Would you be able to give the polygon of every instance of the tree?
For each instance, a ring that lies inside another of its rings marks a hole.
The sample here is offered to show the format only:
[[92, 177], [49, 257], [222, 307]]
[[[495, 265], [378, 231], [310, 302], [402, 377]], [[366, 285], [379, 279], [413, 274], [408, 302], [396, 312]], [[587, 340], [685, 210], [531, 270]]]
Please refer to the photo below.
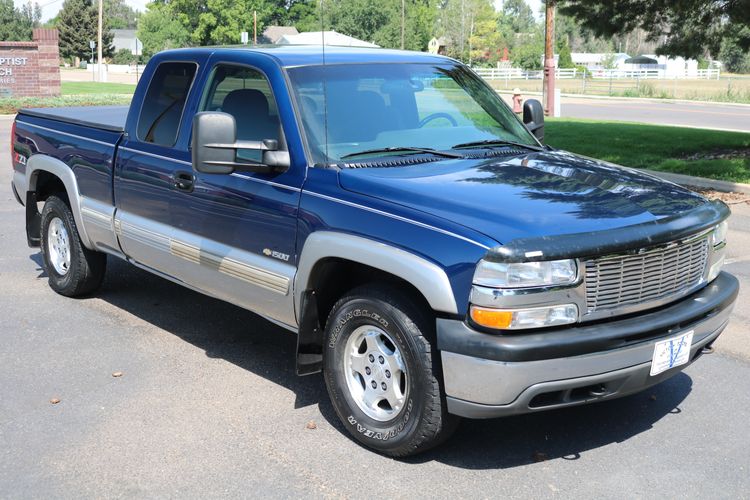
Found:
[[469, 41], [470, 51], [470, 60], [471, 64], [494, 66], [501, 57], [502, 47], [506, 46], [505, 40], [502, 33], [497, 30], [497, 17], [494, 8], [489, 4], [485, 3], [479, 5], [471, 24]]
[[145, 57], [149, 57], [160, 51], [175, 48], [190, 46], [190, 34], [179, 20], [175, 18], [169, 7], [163, 4], [152, 3], [147, 5], [147, 10], [139, 18], [137, 36], [143, 45], [142, 52]]
[[[330, 29], [389, 48], [401, 48], [401, 0], [383, 0], [376, 2], [369, 0], [328, 0], [323, 3], [323, 17], [325, 29]], [[433, 35], [433, 29], [436, 10], [434, 0], [406, 0], [404, 7], [404, 48], [412, 50], [425, 50], [429, 40]], [[315, 29], [320, 30], [320, 21]]]
[[[62, 57], [88, 59], [91, 53], [89, 42], [91, 40], [97, 41], [98, 27], [98, 9], [91, 0], [65, 0], [61, 10], [58, 15], [57, 28], [59, 29], [60, 53]], [[102, 48], [104, 57], [110, 57], [113, 53], [112, 41], [113, 36], [105, 17], [102, 35]]]
[[41, 9], [37, 3], [32, 8], [28, 4], [24, 4], [21, 9], [15, 8], [13, 0], [0, 0], [0, 40], [7, 41], [24, 41], [31, 40], [32, 36], [32, 28], [39, 26], [39, 22], [41, 17]]
[[541, 70], [543, 66], [544, 44], [544, 39], [541, 33], [523, 37], [521, 41], [516, 44], [515, 48], [511, 51], [510, 56], [512, 62], [515, 67], [520, 67], [527, 70]]
[[126, 4], [124, 0], [104, 0], [104, 18], [108, 20], [110, 29], [137, 29], [138, 13], [132, 8]]
[[574, 68], [576, 67], [572, 59], [570, 47], [566, 40], [563, 44], [559, 50], [558, 68]]
[[525, 0], [505, 0], [503, 4], [501, 15], [498, 20], [498, 28], [506, 34], [511, 33], [527, 33], [532, 32], [536, 24], [532, 9], [528, 5]]
[[616, 69], [617, 65], [616, 66], [617, 56], [613, 53], [606, 53], [602, 59], [600, 63], [603, 68], [609, 70]]
[[197, 45], [235, 44], [240, 43], [240, 33], [245, 30], [252, 35], [253, 29], [253, 12], [257, 13], [257, 24], [258, 34], [262, 33], [266, 26], [281, 22], [286, 14], [286, 2], [279, 2], [271, 0], [155, 0], [146, 7], [157, 5], [169, 12], [183, 27], [190, 35], [190, 44]]
[[744, 52], [750, 50], [750, 30], [745, 31], [741, 28], [750, 28], [750, 0], [566, 0], [560, 7], [561, 12], [575, 17], [586, 27], [598, 36], [607, 37], [631, 33], [642, 28], [650, 41], [658, 42], [657, 53], [661, 54], [697, 58], [707, 51], [714, 55], [719, 54], [723, 41], [729, 39]]
[[316, 31], [320, 30], [321, 22], [319, 15], [318, 0], [298, 0], [296, 1], [291, 1], [288, 9], [282, 23], [284, 25], [295, 26], [299, 32]]
[[[477, 22], [483, 23], [487, 20], [489, 12], [494, 17], [494, 11], [491, 0], [445, 0], [439, 6], [436, 30], [440, 36], [445, 36], [449, 41], [448, 54], [453, 57], [468, 62], [472, 45], [471, 38]], [[476, 39], [472, 40], [480, 46], [485, 44]], [[489, 33], [483, 26], [482, 31]]]
[[748, 35], [744, 32], [750, 31], [750, 28], [745, 27], [743, 28], [735, 28], [735, 33], [730, 32], [723, 42], [719, 54], [719, 58], [723, 63], [726, 70], [735, 73], [750, 73], [750, 52], [742, 50], [737, 38]]

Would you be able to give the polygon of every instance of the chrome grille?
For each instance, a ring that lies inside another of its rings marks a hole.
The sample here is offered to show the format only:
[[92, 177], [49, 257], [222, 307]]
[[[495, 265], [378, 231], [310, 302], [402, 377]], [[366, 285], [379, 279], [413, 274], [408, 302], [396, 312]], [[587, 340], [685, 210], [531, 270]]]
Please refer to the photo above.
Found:
[[704, 276], [708, 255], [708, 239], [704, 237], [698, 240], [652, 249], [647, 249], [637, 254], [611, 256], [585, 261], [586, 277], [586, 297], [588, 314], [598, 310], [618, 308], [631, 305], [662, 301], [672, 296], [676, 296], [686, 293], [700, 284]]

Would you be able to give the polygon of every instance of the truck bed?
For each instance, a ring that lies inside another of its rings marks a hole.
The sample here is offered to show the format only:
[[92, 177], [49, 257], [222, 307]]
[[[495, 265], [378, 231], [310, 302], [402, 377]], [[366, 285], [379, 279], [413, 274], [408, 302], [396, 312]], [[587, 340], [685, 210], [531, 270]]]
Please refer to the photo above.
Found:
[[127, 116], [129, 110], [129, 106], [82, 106], [80, 107], [40, 108], [31, 108], [19, 110], [19, 115], [23, 115], [39, 117], [51, 120], [115, 132], [123, 132]]

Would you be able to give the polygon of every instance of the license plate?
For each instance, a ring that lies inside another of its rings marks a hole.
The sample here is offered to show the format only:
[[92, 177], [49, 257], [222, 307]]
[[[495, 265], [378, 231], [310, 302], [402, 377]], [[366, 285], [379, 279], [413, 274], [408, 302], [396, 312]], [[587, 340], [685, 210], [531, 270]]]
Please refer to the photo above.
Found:
[[694, 331], [689, 331], [678, 336], [662, 341], [655, 343], [650, 373], [651, 377], [670, 369], [687, 363], [689, 359]]

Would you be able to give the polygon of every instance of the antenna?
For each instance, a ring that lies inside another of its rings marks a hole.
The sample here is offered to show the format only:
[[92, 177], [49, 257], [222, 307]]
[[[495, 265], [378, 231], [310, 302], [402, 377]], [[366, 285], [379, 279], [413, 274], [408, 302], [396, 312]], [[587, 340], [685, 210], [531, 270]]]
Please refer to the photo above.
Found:
[[326, 78], [325, 37], [324, 6], [324, 0], [320, 0], [319, 6], [321, 30], [322, 52], [322, 86], [323, 90], [324, 130], [325, 152], [326, 165], [329, 159], [328, 141], [329, 143], [328, 122], [327, 89]]

